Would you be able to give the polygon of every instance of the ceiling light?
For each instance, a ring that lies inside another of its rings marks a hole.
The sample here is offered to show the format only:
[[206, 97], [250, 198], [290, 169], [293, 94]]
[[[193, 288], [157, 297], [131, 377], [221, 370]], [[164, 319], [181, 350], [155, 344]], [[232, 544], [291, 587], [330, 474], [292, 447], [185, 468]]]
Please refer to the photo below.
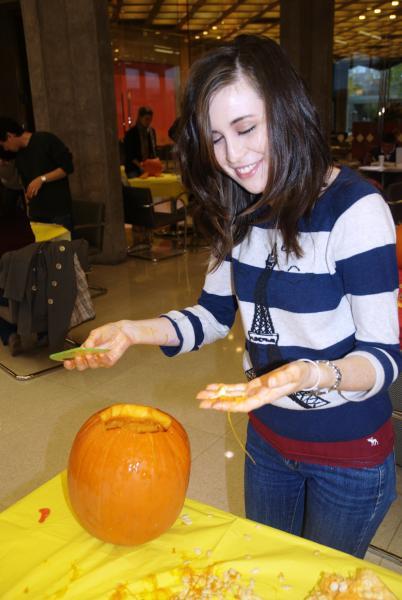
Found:
[[164, 46], [160, 46], [154, 45], [154, 51], [159, 53], [172, 54], [174, 53], [174, 50], [172, 48]]
[[379, 40], [383, 39], [381, 37], [381, 36], [374, 34], [368, 32], [363, 30], [359, 30], [358, 32], [359, 34]]
[[215, 39], [220, 40], [221, 38], [221, 36], [219, 35], [215, 37], [217, 38]]
[[200, 39], [200, 36], [199, 35], [195, 35], [195, 39], [198, 40]]
[[392, 14], [388, 16], [390, 17], [389, 18], [393, 20], [394, 19], [396, 19], [396, 14]]
[[213, 27], [212, 25], [212, 30], [217, 30], [217, 26], [215, 24]]
[[206, 35], [208, 35], [208, 31], [203, 31], [203, 33], [204, 37]]
[[366, 18], [366, 16], [361, 14], [362, 15], [359, 15], [358, 19], [361, 20], [365, 20]]
[[374, 8], [374, 13], [379, 14], [381, 13], [381, 9], [380, 8], [376, 8], [375, 10]]
[[397, 6], [399, 5], [399, 1], [397, 0], [393, 0], [391, 3], [392, 6]]

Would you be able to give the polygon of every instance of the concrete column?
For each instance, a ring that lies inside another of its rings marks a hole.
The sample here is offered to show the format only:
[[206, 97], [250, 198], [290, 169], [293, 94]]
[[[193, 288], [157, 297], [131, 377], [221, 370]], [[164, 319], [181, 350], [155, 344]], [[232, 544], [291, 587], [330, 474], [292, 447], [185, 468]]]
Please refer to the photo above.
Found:
[[329, 135], [332, 124], [332, 60], [334, 13], [334, 0], [280, 0], [280, 44], [294, 66], [305, 82], [319, 113], [324, 132]]
[[107, 8], [107, 0], [21, 0], [21, 5], [26, 43], [36, 130], [45, 130], [55, 133], [67, 144], [73, 153], [75, 170], [70, 179], [73, 198], [106, 203], [106, 222], [103, 253], [98, 262], [111, 263], [119, 262], [125, 258], [125, 241], [122, 204], [113, 74], [113, 65]]

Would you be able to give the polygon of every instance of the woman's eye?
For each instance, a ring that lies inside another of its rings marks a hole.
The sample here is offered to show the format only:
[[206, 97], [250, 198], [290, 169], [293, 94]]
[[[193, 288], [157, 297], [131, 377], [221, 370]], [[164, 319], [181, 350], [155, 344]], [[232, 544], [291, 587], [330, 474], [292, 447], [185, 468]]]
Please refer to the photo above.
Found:
[[245, 135], [249, 133], [254, 130], [256, 126], [254, 125], [249, 128], [243, 131], [239, 131], [238, 134], [241, 135]]
[[214, 138], [212, 141], [214, 145], [218, 143], [222, 138], [222, 136], [217, 138]]

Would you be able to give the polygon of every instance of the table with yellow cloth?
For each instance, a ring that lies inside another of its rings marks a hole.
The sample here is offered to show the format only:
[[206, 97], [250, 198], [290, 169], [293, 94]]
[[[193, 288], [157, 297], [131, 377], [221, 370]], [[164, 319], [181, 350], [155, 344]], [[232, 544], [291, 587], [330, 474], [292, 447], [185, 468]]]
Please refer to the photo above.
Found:
[[170, 173], [163, 173], [159, 176], [151, 176], [144, 178], [138, 177], [129, 179], [126, 177], [124, 167], [120, 166], [121, 172], [122, 180], [128, 183], [131, 187], [146, 188], [150, 188], [153, 198], [174, 198], [186, 191], [178, 174]]
[[151, 176], [143, 179], [137, 178], [128, 179], [129, 185], [133, 187], [144, 188], [150, 188], [153, 198], [173, 198], [185, 191], [183, 185], [179, 176], [175, 174], [163, 174], [159, 177]]
[[31, 227], [33, 231], [35, 238], [35, 242], [55, 241], [64, 240], [71, 240], [71, 232], [67, 229], [60, 225], [51, 223], [51, 224], [39, 222], [31, 222]]
[[66, 487], [66, 475], [64, 471], [0, 514], [0, 596], [2, 600], [32, 599], [45, 600], [57, 599], [108, 600], [164, 600], [183, 589], [183, 577], [193, 573], [203, 573], [209, 565], [220, 582], [229, 577], [240, 577], [239, 584], [245, 588], [254, 582], [254, 595], [269, 600], [302, 600], [312, 588], [323, 571], [337, 572], [346, 576], [358, 566], [373, 569], [398, 598], [402, 598], [402, 577], [396, 573], [317, 544], [253, 522], [191, 500], [186, 500], [181, 514], [171, 529], [157, 539], [136, 547], [120, 547], [101, 542], [84, 531], [73, 516], [68, 503]]

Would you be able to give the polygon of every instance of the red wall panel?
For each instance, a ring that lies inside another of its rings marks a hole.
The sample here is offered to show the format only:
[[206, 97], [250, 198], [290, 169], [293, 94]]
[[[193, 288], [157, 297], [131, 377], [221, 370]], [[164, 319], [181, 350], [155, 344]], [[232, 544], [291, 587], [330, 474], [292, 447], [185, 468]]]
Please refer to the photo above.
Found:
[[114, 77], [119, 139], [122, 139], [126, 130], [135, 122], [139, 106], [150, 106], [154, 112], [152, 125], [156, 131], [158, 146], [171, 143], [167, 132], [176, 117], [176, 105], [177, 67], [166, 65], [151, 63], [120, 62], [115, 64], [115, 73]]

